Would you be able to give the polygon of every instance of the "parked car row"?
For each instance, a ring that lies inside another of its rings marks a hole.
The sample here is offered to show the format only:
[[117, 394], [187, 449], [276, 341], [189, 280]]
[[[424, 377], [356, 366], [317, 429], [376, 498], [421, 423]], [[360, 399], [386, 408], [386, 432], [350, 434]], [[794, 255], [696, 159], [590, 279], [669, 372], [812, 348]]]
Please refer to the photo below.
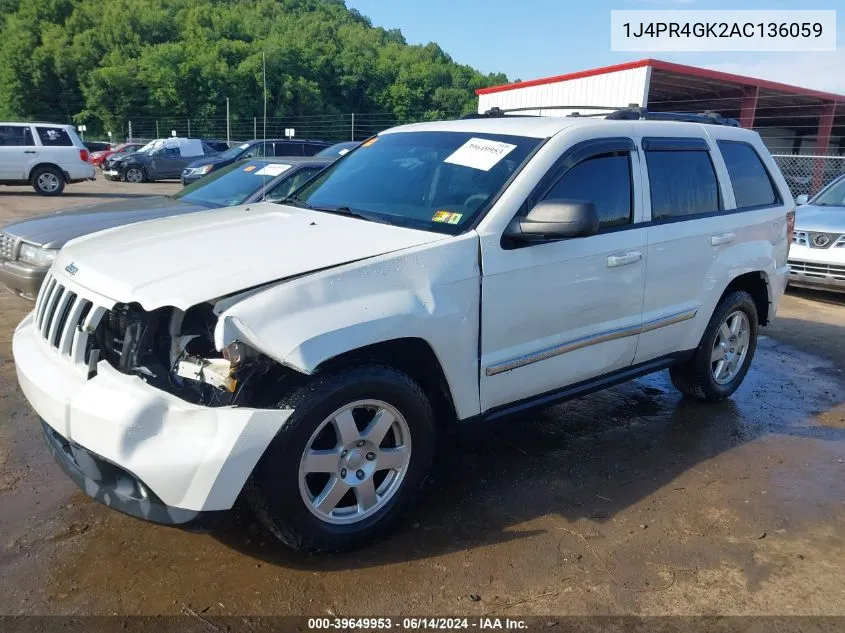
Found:
[[0, 231], [0, 283], [22, 298], [34, 300], [48, 271], [59, 251], [68, 241], [94, 232], [141, 221], [254, 202], [262, 200], [275, 201], [281, 200], [331, 163], [333, 159], [305, 158], [278, 159], [268, 158], [249, 160], [230, 165], [172, 195], [117, 201], [76, 207], [30, 218], [7, 225]]
[[[757, 133], [690, 115], [681, 121], [609, 120], [580, 117], [505, 116], [500, 112], [476, 118], [402, 126], [373, 137], [318, 172], [324, 159], [251, 157], [207, 174], [178, 195], [28, 221], [6, 231], [1, 248], [32, 261], [42, 254], [41, 273], [49, 266], [31, 314], [16, 328], [12, 345], [20, 388], [42, 421], [45, 441], [66, 473], [96, 500], [138, 518], [176, 526], [209, 521], [244, 500], [274, 536], [295, 549], [320, 552], [356, 547], [388, 532], [416, 500], [432, 461], [436, 434], [456, 422], [486, 421], [578, 396], [666, 368], [675, 387], [687, 397], [711, 402], [729, 397], [741, 386], [754, 356], [759, 328], [772, 321], [789, 276], [788, 258], [796, 207], [786, 182]], [[161, 149], [186, 157], [179, 139], [172, 145], [140, 150], [126, 159], [155, 178]]]

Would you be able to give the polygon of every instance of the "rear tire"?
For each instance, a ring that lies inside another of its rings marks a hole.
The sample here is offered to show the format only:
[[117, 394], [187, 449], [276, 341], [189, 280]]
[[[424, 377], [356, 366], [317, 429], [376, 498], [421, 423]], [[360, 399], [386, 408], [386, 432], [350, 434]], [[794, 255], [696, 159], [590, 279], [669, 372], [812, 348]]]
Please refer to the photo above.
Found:
[[404, 373], [384, 365], [364, 365], [314, 377], [277, 404], [276, 409], [295, 409], [257, 465], [246, 487], [246, 499], [262, 523], [281, 541], [293, 549], [315, 553], [341, 551], [359, 547], [387, 533], [417, 496], [428, 472], [434, 452], [435, 428], [432, 406], [420, 386]]
[[32, 173], [30, 183], [38, 194], [46, 196], [55, 196], [59, 195], [63, 192], [65, 185], [65, 180], [64, 175], [61, 171], [54, 167], [48, 166], [43, 166], [35, 169]]
[[744, 291], [735, 291], [724, 297], [717, 306], [705, 331], [700, 344], [691, 359], [670, 369], [670, 375], [673, 385], [686, 396], [706, 401], [716, 401], [729, 397], [739, 388], [747, 373], [756, 349], [758, 329], [758, 317], [756, 305], [750, 294]]

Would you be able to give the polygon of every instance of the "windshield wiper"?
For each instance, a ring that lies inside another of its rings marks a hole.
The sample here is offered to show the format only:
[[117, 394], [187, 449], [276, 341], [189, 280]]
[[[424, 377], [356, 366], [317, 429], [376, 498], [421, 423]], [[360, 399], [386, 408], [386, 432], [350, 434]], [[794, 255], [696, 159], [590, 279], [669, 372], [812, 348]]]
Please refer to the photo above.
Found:
[[282, 199], [272, 201], [273, 203], [278, 204], [284, 204], [301, 208], [312, 209], [313, 207], [308, 203], [298, 198], [292, 197], [287, 197]]
[[317, 211], [352, 217], [368, 221], [377, 221], [372, 217], [353, 210], [349, 207], [345, 206], [333, 207], [318, 207], [310, 206], [307, 208]]

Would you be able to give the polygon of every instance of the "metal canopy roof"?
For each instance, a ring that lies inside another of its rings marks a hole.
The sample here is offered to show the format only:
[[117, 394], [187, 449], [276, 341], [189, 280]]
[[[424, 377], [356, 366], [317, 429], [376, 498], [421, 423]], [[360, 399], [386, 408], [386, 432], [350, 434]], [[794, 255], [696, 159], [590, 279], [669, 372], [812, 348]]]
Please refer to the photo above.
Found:
[[648, 103], [643, 105], [654, 111], [716, 111], [727, 117], [740, 118], [744, 98], [756, 94], [754, 127], [784, 127], [812, 134], [818, 129], [818, 118], [835, 106], [832, 130], [834, 135], [845, 136], [845, 96], [782, 83], [653, 59], [644, 59], [636, 61], [550, 77], [476, 90], [478, 95], [495, 93], [595, 76], [649, 66], [651, 73], [648, 89]]

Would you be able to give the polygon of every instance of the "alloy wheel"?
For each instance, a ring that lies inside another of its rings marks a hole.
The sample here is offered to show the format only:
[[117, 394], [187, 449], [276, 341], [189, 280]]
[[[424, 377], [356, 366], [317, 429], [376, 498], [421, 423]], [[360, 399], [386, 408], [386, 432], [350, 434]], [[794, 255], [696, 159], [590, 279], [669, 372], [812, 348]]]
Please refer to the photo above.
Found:
[[711, 374], [713, 379], [717, 384], [722, 385], [729, 383], [738, 375], [742, 368], [748, 351], [750, 340], [750, 326], [748, 318], [744, 312], [739, 310], [730, 313], [722, 323], [719, 328], [711, 355]]
[[374, 400], [362, 400], [344, 406], [327, 417], [317, 428], [308, 441], [300, 462], [299, 475], [299, 488], [303, 500], [310, 512], [323, 521], [334, 524], [351, 524], [364, 520], [380, 510], [398, 491], [409, 468], [411, 453], [411, 438], [408, 423], [399, 411], [385, 402]]

